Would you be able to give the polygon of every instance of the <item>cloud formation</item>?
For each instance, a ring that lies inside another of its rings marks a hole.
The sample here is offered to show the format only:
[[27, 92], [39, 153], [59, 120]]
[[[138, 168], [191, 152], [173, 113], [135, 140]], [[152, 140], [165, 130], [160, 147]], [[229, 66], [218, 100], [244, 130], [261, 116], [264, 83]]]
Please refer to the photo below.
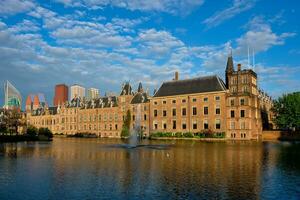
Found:
[[256, 0], [233, 0], [232, 6], [220, 11], [218, 11], [208, 18], [203, 21], [202, 23], [206, 25], [207, 28], [211, 28], [215, 27], [219, 25], [225, 21], [230, 19], [241, 13], [246, 11], [254, 7]]
[[75, 7], [87, 7], [91, 9], [101, 9], [106, 6], [110, 5], [115, 7], [127, 9], [133, 11], [137, 10], [141, 11], [152, 12], [164, 12], [176, 15], [187, 15], [191, 12], [196, 8], [200, 6], [204, 3], [204, 0], [142, 0], [144, 1], [138, 0], [110, 0], [106, 1], [100, 0], [92, 0], [94, 1], [86, 0], [58, 0], [56, 1], [62, 3], [66, 6]]

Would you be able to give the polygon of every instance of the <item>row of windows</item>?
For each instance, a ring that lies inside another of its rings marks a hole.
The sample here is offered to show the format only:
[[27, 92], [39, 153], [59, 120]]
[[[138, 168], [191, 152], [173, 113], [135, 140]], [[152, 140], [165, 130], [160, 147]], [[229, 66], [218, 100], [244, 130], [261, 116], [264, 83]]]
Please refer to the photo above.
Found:
[[[204, 115], [208, 115], [209, 113], [209, 109], [206, 105], [204, 108], [203, 106], [203, 113]], [[186, 116], [187, 114], [187, 110], [186, 108], [182, 108], [181, 110], [181, 114], [182, 116]], [[197, 112], [197, 107], [193, 107], [192, 110], [192, 115], [197, 115], [198, 111]], [[218, 106], [215, 110], [215, 114], [218, 115], [222, 112], [221, 111], [219, 107]], [[176, 116], [177, 114], [176, 108], [173, 108], [172, 111], [172, 116]], [[163, 110], [162, 112], [162, 116], [165, 117], [167, 116], [167, 110]], [[154, 110], [154, 117], [157, 117], [158, 115], [158, 110]]]
[[[241, 133], [240, 136], [240, 138], [246, 138], [246, 133]], [[236, 138], [236, 133], [231, 133], [231, 138]]]
[[[215, 100], [218, 101], [220, 101], [220, 96], [215, 96]], [[208, 102], [208, 97], [204, 97], [203, 100], [203, 102]], [[192, 102], [197, 102], [197, 98], [192, 98]], [[168, 101], [164, 100], [163, 99], [162, 104], [167, 104], [167, 102]], [[181, 101], [182, 103], [186, 103], [186, 99], [182, 99]], [[176, 100], [173, 99], [172, 102], [174, 104], [176, 104]], [[154, 101], [153, 104], [156, 105], [159, 103], [156, 101]]]
[[[241, 103], [238, 105], [246, 105], [246, 102], [244, 98], [241, 98], [239, 103]], [[235, 106], [235, 99], [231, 99], [230, 101], [230, 105], [233, 106]]]
[[[240, 117], [243, 118], [245, 117], [245, 110], [240, 110]], [[236, 111], [232, 110], [230, 112], [230, 117], [233, 118], [235, 117], [235, 112]]]
[[[244, 122], [240, 122], [240, 129], [246, 129], [246, 123]], [[235, 122], [230, 122], [230, 129], [236, 129]]]
[[[249, 92], [248, 86], [243, 86], [242, 88], [242, 92], [247, 93], [245, 92]], [[237, 87], [236, 86], [232, 86], [231, 88], [231, 92], [234, 93], [238, 92], [237, 91]]]
[[[215, 129], [221, 129], [221, 120], [219, 119], [217, 119], [215, 125]], [[209, 129], [209, 125], [208, 120], [204, 120], [203, 125], [203, 129]], [[172, 129], [177, 129], [177, 124], [176, 120], [173, 120], [172, 123]], [[181, 124], [181, 128], [184, 130], [187, 129], [187, 125], [186, 122], [184, 122]], [[192, 122], [192, 129], [198, 129], [198, 125], [195, 121], [193, 124]], [[168, 127], [167, 128], [167, 123], [162, 123], [162, 129], [166, 130]], [[158, 128], [158, 124], [156, 123], [154, 123], [153, 128], [155, 130], [159, 129]]]
[[[240, 77], [241, 83], [246, 84], [248, 83], [248, 77], [246, 76], [242, 76]], [[238, 83], [237, 78], [236, 77], [232, 77], [231, 80], [231, 84], [233, 84], [233, 85]]]

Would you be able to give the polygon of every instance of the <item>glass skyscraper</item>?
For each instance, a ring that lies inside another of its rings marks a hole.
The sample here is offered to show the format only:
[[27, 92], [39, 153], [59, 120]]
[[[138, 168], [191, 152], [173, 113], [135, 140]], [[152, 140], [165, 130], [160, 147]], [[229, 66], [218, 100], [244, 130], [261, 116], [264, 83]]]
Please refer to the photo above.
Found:
[[6, 81], [4, 85], [5, 102], [4, 107], [6, 109], [11, 109], [16, 108], [21, 109], [22, 98], [20, 92], [8, 81]]

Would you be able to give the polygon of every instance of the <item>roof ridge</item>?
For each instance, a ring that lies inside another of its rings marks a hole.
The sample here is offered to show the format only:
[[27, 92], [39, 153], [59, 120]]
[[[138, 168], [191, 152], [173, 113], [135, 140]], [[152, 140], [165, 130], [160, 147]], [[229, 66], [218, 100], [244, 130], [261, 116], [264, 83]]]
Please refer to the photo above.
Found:
[[200, 79], [210, 78], [214, 77], [218, 77], [218, 75], [214, 74], [215, 75], [200, 76], [192, 78], [185, 79], [177, 80], [164, 81], [163, 83], [168, 83], [181, 82], [193, 80]]

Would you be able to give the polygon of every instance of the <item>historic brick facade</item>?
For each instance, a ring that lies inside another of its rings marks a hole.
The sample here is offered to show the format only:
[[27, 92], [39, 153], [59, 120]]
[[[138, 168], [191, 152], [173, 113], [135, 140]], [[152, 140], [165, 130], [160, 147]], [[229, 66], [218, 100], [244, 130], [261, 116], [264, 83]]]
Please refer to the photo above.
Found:
[[262, 123], [261, 114], [262, 106], [269, 109], [272, 101], [266, 101], [265, 97], [263, 98], [257, 87], [257, 75], [252, 69], [241, 69], [240, 65], [234, 71], [233, 60], [231, 56], [227, 60], [225, 83], [217, 76], [212, 76], [200, 77], [192, 79], [179, 80], [179, 74], [175, 73], [175, 78], [171, 81], [164, 82], [154, 95], [151, 97], [145, 92], [140, 84], [136, 92], [133, 92], [129, 82], [123, 85], [119, 96], [113, 96], [103, 97], [91, 100], [76, 98], [69, 102], [58, 107], [52, 108], [37, 109], [27, 113], [27, 123], [38, 127], [47, 127], [55, 133], [71, 134], [80, 133], [92, 133], [100, 137], [120, 137], [124, 118], [128, 109], [130, 110], [132, 118], [131, 128], [133, 128], [138, 124], [143, 131], [144, 135], [148, 136], [152, 133], [157, 132], [187, 132], [198, 133], [205, 130], [209, 130], [215, 132], [225, 133], [227, 139], [260, 139], [262, 131]]

